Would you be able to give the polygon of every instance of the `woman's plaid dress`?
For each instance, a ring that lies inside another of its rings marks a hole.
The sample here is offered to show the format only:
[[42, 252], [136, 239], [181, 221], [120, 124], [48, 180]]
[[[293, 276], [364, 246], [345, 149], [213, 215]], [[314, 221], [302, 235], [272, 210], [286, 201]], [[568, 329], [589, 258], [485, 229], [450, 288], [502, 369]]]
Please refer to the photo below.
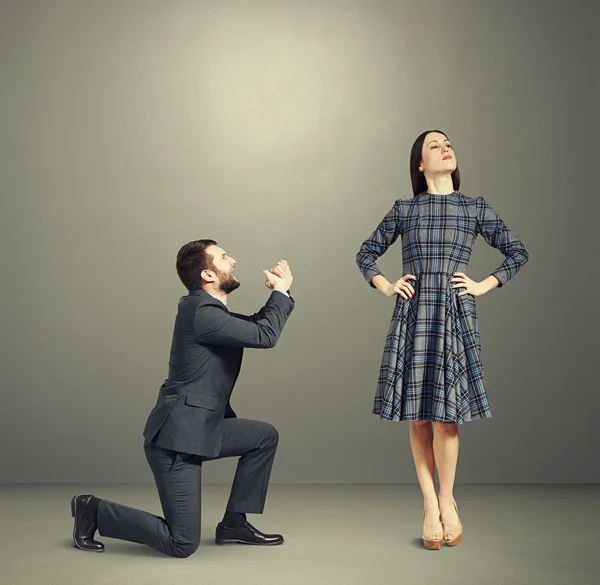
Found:
[[362, 245], [357, 255], [357, 263], [367, 282], [380, 273], [375, 261], [401, 236], [403, 273], [416, 276], [417, 280], [409, 280], [415, 290], [414, 298], [406, 300], [398, 294], [386, 340], [372, 412], [387, 420], [423, 420], [459, 424], [475, 418], [490, 418], [491, 414], [484, 386], [484, 374], [480, 356], [481, 347], [475, 301], [472, 295], [457, 296], [464, 288], [452, 289], [456, 282], [450, 282], [454, 272], [466, 272], [475, 239], [480, 233], [488, 244], [500, 250], [506, 257], [501, 266], [491, 274], [498, 278], [500, 287], [513, 277], [528, 260], [528, 254], [523, 245], [482, 197], [470, 198], [457, 191], [449, 195], [422, 193], [409, 200], [398, 200], [373, 233]]

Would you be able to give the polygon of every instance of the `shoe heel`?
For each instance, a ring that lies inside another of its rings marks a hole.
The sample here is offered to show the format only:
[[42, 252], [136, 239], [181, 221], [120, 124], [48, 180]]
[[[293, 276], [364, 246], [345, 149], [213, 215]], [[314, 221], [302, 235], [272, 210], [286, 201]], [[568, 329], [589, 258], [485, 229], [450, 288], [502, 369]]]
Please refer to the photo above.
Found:
[[75, 516], [75, 503], [77, 496], [73, 496], [72, 500], [71, 501], [71, 514], [74, 519]]

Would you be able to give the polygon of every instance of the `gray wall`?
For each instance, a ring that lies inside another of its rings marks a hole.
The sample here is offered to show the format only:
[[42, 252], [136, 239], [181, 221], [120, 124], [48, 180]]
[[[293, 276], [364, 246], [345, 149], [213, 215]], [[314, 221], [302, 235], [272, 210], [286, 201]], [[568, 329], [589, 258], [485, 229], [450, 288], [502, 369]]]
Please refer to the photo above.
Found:
[[[213, 237], [237, 260], [242, 287], [230, 297], [232, 310], [255, 311], [267, 297], [261, 272], [283, 256], [294, 269], [297, 306], [278, 346], [271, 351], [247, 351], [233, 402], [240, 415], [270, 421], [280, 430], [281, 442], [272, 478], [274, 482], [414, 482], [407, 423], [384, 423], [370, 413], [380, 358], [394, 302], [368, 287], [355, 265], [355, 251], [398, 197], [411, 197], [407, 154], [416, 135], [431, 126], [446, 130], [456, 146], [466, 196], [483, 196], [527, 246], [532, 259], [513, 281], [477, 300], [488, 389], [494, 418], [464, 425], [458, 482], [599, 482], [597, 434], [593, 433], [600, 406], [592, 349], [597, 342], [595, 227], [598, 194], [586, 177], [597, 174], [598, 131], [593, 125], [591, 18], [583, 2], [311, 1], [47, 1], [2, 2], [2, 335], [1, 482], [127, 482], [152, 480], [141, 449], [141, 430], [166, 374], [173, 321], [179, 297], [185, 293], [174, 271], [175, 253], [185, 241]], [[479, 239], [469, 275], [482, 280], [504, 259]], [[401, 276], [401, 248], [398, 242], [380, 262], [390, 279]], [[229, 481], [234, 461], [206, 465], [206, 481]]]

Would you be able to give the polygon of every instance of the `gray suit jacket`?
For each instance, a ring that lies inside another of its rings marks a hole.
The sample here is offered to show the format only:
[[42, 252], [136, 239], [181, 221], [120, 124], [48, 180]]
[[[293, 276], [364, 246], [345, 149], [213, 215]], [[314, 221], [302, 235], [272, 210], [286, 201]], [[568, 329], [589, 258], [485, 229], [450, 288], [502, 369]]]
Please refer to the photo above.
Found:
[[236, 417], [230, 405], [230, 397], [241, 368], [243, 348], [271, 348], [276, 345], [284, 326], [294, 307], [294, 300], [274, 290], [264, 306], [257, 314], [249, 316], [231, 313], [224, 304], [202, 290], [195, 290], [180, 299], [174, 328], [169, 365], [169, 375], [159, 391], [157, 403], [147, 419], [144, 431], [145, 443], [155, 440], [158, 446], [175, 451], [209, 457], [217, 456], [221, 448], [224, 418]]

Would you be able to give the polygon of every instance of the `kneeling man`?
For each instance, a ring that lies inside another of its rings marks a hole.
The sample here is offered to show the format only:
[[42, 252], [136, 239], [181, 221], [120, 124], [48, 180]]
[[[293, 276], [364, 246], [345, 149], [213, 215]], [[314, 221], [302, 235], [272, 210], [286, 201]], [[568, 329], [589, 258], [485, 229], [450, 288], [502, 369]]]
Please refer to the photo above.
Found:
[[228, 308], [228, 295], [240, 286], [239, 281], [232, 275], [236, 262], [212, 240], [200, 240], [187, 243], [178, 253], [176, 265], [178, 276], [190, 293], [180, 299], [174, 328], [167, 379], [160, 389], [156, 405], [149, 415], [144, 431], [144, 447], [146, 458], [154, 476], [165, 518], [87, 494], [74, 496], [70, 504], [74, 522], [73, 540], [77, 548], [101, 553], [105, 546], [95, 538], [96, 530], [103, 536], [144, 544], [170, 556], [187, 558], [199, 547], [201, 524], [201, 475], [203, 462], [228, 457], [240, 457], [225, 514], [216, 529], [216, 543], [223, 544], [277, 545], [284, 541], [280, 534], [263, 534], [248, 522], [246, 513], [259, 514], [263, 512], [272, 467], [278, 442], [277, 430], [268, 423], [238, 418], [230, 405], [230, 398], [241, 367], [243, 348], [271, 348], [275, 346], [294, 307], [289, 291], [293, 278], [287, 262], [280, 260], [276, 266], [264, 273], [267, 287], [273, 290], [265, 305], [256, 314], [247, 316], [231, 312]]

